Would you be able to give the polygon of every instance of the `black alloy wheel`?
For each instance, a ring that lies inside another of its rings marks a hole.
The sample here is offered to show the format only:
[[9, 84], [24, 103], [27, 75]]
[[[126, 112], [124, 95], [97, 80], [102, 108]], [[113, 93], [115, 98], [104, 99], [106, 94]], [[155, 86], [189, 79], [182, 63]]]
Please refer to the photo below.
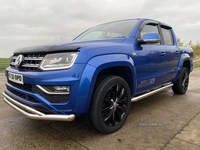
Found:
[[187, 68], [183, 67], [181, 70], [180, 75], [177, 81], [173, 83], [175, 84], [173, 86], [172, 88], [174, 93], [179, 94], [185, 94], [188, 88], [189, 82], [189, 72]]
[[106, 133], [106, 134], [114, 132], [120, 129], [125, 122], [128, 116], [130, 109], [131, 104], [130, 97], [130, 90], [128, 85], [125, 80], [120, 77], [116, 76], [110, 76], [106, 78], [98, 85], [98, 86], [94, 93], [93, 100], [91, 106], [90, 117], [91, 115], [91, 121], [93, 125], [99, 132]]
[[122, 85], [118, 84], [113, 86], [112, 86], [107, 92], [104, 98], [104, 100], [102, 106], [102, 118], [105, 124], [112, 127], [113, 126], [117, 125], [123, 118], [127, 110], [128, 101], [128, 97], [127, 92]]

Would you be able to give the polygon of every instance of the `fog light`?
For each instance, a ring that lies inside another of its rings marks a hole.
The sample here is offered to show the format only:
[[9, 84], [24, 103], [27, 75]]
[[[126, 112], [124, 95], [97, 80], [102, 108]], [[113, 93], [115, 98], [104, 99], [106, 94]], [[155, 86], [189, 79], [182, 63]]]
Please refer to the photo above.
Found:
[[54, 86], [54, 88], [56, 91], [63, 92], [70, 92], [70, 87], [68, 86]]
[[48, 94], [70, 94], [70, 86], [44, 86], [36, 85], [39, 89]]

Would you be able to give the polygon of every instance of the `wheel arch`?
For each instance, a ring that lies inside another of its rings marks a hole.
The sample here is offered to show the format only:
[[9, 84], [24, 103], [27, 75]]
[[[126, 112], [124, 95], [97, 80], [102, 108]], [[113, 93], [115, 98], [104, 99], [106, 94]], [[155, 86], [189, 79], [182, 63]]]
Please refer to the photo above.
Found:
[[179, 60], [178, 67], [177, 75], [176, 76], [174, 80], [175, 81], [179, 78], [181, 69], [182, 67], [186, 67], [188, 70], [190, 75], [190, 71], [191, 73], [193, 69], [193, 63], [192, 59], [189, 54], [185, 53], [183, 54], [182, 54]]
[[190, 74], [192, 67], [190, 59], [185, 59], [185, 61], [183, 63], [182, 67], [186, 67], [188, 70]]
[[179, 70], [179, 72], [182, 67], [186, 67], [188, 69], [189, 73], [193, 70], [193, 63], [192, 59], [189, 54], [186, 53], [182, 54], [180, 58], [179, 65], [178, 64], [179, 68], [178, 66]]
[[111, 54], [109, 55], [103, 55], [95, 57], [94, 57], [90, 60], [88, 62], [83, 72], [80, 82], [79, 90], [76, 102], [76, 107], [75, 111], [77, 114], [86, 113], [88, 112], [91, 104], [93, 94], [96, 87], [98, 83], [96, 82], [99, 82], [103, 76], [116, 75], [121, 77], [126, 81], [130, 88], [131, 94], [132, 96], [135, 92], [134, 88], [136, 85], [136, 75], [134, 65], [132, 58], [125, 54]]

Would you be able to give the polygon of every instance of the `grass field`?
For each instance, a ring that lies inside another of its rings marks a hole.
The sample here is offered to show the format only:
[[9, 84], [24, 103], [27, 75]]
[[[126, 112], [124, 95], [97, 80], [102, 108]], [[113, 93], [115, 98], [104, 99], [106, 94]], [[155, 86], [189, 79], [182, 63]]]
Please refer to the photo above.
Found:
[[10, 60], [10, 58], [0, 58], [0, 70], [4, 70], [5, 68], [9, 66]]
[[200, 67], [200, 62], [196, 62], [195, 64], [194, 62], [194, 68]]

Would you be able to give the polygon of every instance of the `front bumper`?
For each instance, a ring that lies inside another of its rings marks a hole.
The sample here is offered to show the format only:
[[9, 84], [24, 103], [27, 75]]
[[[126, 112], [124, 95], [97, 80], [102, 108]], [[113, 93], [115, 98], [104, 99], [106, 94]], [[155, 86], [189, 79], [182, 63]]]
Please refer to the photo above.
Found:
[[4, 92], [2, 93], [4, 97], [4, 101], [13, 108], [21, 113], [27, 117], [32, 119], [47, 120], [64, 121], [73, 121], [75, 119], [75, 115], [73, 114], [68, 115], [64, 114], [45, 114], [28, 106], [25, 105], [15, 100], [9, 96], [5, 93]]

